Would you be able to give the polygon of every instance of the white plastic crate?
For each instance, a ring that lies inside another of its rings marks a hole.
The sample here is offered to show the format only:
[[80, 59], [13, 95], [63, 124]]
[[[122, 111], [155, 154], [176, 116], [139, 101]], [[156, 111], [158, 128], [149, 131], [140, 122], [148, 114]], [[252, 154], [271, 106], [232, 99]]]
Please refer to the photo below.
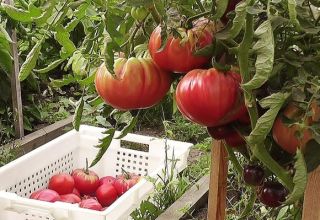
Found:
[[[65, 172], [69, 173], [74, 169], [84, 167], [86, 157], [91, 161], [95, 158], [98, 151], [94, 146], [98, 145], [98, 140], [104, 136], [102, 133], [105, 129], [82, 125], [79, 132], [73, 130], [57, 138], [16, 160], [0, 168], [0, 220], [117, 220], [128, 219], [131, 212], [139, 206], [140, 202], [148, 196], [153, 191], [153, 187], [151, 183], [144, 179], [140, 181], [132, 188], [118, 199], [109, 207], [104, 211], [97, 211], [79, 208], [78, 205], [59, 202], [51, 203], [28, 199], [31, 193], [35, 191], [46, 187], [51, 176], [58, 173]], [[181, 142], [133, 134], [129, 134], [120, 140], [114, 139], [100, 162], [92, 168], [100, 177], [108, 175], [114, 176], [121, 173], [121, 167], [129, 172], [133, 172], [143, 176], [147, 175], [153, 177], [161, 173], [164, 167], [165, 155], [165, 146], [167, 143], [169, 160], [173, 151], [175, 157], [178, 161], [176, 167], [178, 173], [187, 166], [187, 159], [191, 145], [193, 144]], [[128, 142], [144, 144], [149, 148], [148, 152], [141, 151], [124, 148]]]

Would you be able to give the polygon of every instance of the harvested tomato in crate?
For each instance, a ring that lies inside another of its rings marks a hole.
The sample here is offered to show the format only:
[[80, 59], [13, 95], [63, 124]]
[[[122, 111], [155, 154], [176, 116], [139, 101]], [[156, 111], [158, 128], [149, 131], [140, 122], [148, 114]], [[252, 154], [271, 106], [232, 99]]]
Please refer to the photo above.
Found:
[[[82, 126], [79, 132], [73, 130], [57, 138], [14, 161], [0, 168], [0, 220], [10, 219], [35, 220], [41, 219], [54, 220], [83, 220], [128, 219], [130, 214], [153, 190], [153, 185], [142, 177], [147, 176], [155, 177], [161, 174], [165, 164], [165, 151], [167, 147], [169, 159], [173, 156], [177, 159], [176, 174], [186, 168], [189, 149], [193, 144], [133, 134], [129, 134], [121, 139], [114, 139], [107, 151], [98, 164], [88, 170], [85, 169], [86, 159], [93, 161], [99, 149], [95, 147], [103, 136], [105, 129], [88, 126]], [[88, 175], [97, 187], [92, 195], [85, 195], [83, 189], [76, 189], [79, 175]], [[60, 181], [67, 181], [69, 189], [61, 190]], [[57, 195], [54, 190], [65, 193], [67, 195]], [[40, 201], [39, 198], [47, 200], [48, 195], [51, 202]], [[107, 201], [103, 195], [113, 195]], [[95, 174], [102, 179], [96, 180]], [[74, 177], [74, 182], [69, 177]], [[75, 189], [71, 191], [73, 184]], [[55, 199], [51, 199], [54, 193]], [[133, 149], [132, 145], [138, 146]], [[78, 202], [80, 197], [82, 201]], [[52, 182], [49, 184], [50, 178]]]

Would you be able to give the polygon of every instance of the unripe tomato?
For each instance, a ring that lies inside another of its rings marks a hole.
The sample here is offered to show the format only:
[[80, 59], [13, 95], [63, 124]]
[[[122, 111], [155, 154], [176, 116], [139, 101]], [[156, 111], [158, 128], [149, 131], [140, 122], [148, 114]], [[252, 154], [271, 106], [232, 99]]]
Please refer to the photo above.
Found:
[[285, 200], [288, 193], [287, 189], [284, 186], [278, 182], [265, 182], [261, 188], [259, 190], [258, 195], [260, 202], [270, 207], [277, 207], [281, 205]]
[[58, 174], [53, 176], [50, 178], [48, 188], [55, 191], [61, 195], [72, 193], [72, 192], [74, 188], [74, 180], [72, 176], [71, 175], [62, 173], [63, 174]]
[[75, 184], [75, 188], [83, 195], [93, 195], [98, 187], [99, 187], [99, 179], [98, 175], [94, 172], [89, 170], [83, 169], [77, 169], [72, 172], [72, 177], [74, 178]]
[[[310, 130], [305, 128], [301, 129], [302, 135], [301, 139], [297, 137], [297, 133], [298, 133], [300, 129], [298, 125], [294, 125], [290, 126], [286, 125], [282, 120], [282, 118], [280, 114], [276, 119], [274, 123], [272, 131], [273, 137], [275, 141], [281, 148], [289, 153], [294, 154], [295, 154], [298, 147], [303, 148], [307, 142], [311, 139], [312, 139], [312, 134]], [[300, 119], [301, 119], [301, 115], [304, 112], [295, 105], [291, 103], [286, 108], [283, 113], [283, 115], [289, 119], [295, 120]]]
[[172, 37], [174, 36], [169, 36], [163, 49], [160, 50], [161, 46], [161, 27], [159, 26], [155, 29], [151, 35], [149, 43], [149, 51], [154, 61], [160, 68], [173, 72], [177, 72], [184, 73], [189, 71], [193, 69], [202, 67], [210, 61], [210, 57], [204, 56], [198, 56], [194, 55], [194, 52], [212, 43], [214, 30], [215, 29], [213, 24], [207, 20], [202, 19], [195, 22], [193, 29], [188, 30], [181, 28], [181, 35], [183, 35], [183, 39], [177, 38]]
[[97, 72], [95, 80], [96, 89], [98, 93], [104, 101], [113, 107], [120, 110], [128, 110], [148, 108], [158, 103], [167, 93], [171, 85], [171, 76], [165, 71], [160, 69], [151, 59], [137, 58], [128, 58], [130, 59], [120, 58], [115, 61], [114, 68], [115, 76], [108, 72], [104, 64], [101, 65]]
[[222, 72], [214, 68], [212, 68], [207, 70], [197, 69], [191, 71], [185, 75], [178, 85], [176, 91], [176, 101], [178, 108], [183, 115], [191, 121], [207, 127], [214, 127], [224, 125], [233, 121], [245, 114], [247, 114], [247, 109], [246, 109], [240, 88], [240, 75], [232, 71]]
[[138, 21], [143, 21], [141, 20], [145, 19], [149, 12], [143, 7], [133, 7], [131, 10], [131, 15], [134, 19]]
[[243, 178], [246, 184], [247, 183], [248, 185], [257, 186], [258, 186], [262, 184], [264, 179], [264, 175], [265, 175], [264, 171], [262, 167], [257, 165], [245, 165], [243, 171]]
[[53, 203], [57, 201], [60, 201], [60, 197], [58, 193], [52, 190], [48, 189], [44, 189], [35, 192], [31, 194], [30, 198], [33, 199], [43, 201], [49, 202]]
[[111, 184], [107, 184], [109, 183], [105, 184], [104, 184], [99, 187], [96, 192], [96, 196], [100, 204], [104, 207], [109, 206], [118, 198], [118, 194], [116, 188]]
[[82, 208], [90, 209], [93, 210], [100, 211], [104, 208], [101, 205], [96, 199], [92, 198], [90, 198], [82, 200], [80, 204], [78, 205]]

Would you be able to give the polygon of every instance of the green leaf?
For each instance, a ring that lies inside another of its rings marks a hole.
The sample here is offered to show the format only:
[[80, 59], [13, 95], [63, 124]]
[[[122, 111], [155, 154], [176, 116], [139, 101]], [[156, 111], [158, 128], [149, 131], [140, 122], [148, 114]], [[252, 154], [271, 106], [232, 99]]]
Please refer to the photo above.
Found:
[[40, 26], [44, 25], [47, 21], [52, 15], [53, 14], [53, 10], [56, 4], [56, 0], [52, 0], [48, 3], [47, 7], [44, 8], [44, 12], [38, 17], [34, 18], [35, 23], [39, 26]]
[[19, 80], [22, 81], [26, 79], [30, 74], [33, 69], [35, 68], [36, 64], [38, 58], [42, 47], [43, 39], [42, 39], [38, 41], [33, 48], [29, 53], [25, 61], [22, 65], [19, 74]]
[[63, 86], [69, 85], [69, 84], [77, 82], [78, 79], [80, 79], [76, 76], [71, 75], [73, 74], [68, 74], [63, 76], [63, 79], [59, 80], [58, 79], [56, 80], [52, 80], [50, 84], [55, 87], [59, 88]]
[[288, 93], [284, 93], [278, 92], [280, 93], [275, 93], [265, 98], [260, 101], [260, 104], [262, 108], [269, 108], [269, 110], [262, 115], [258, 120], [255, 127], [247, 138], [247, 141], [252, 144], [254, 144], [263, 143], [267, 136], [271, 130], [275, 119], [276, 118], [278, 113], [285, 102], [289, 96], [289, 94]]
[[12, 58], [9, 52], [6, 49], [2, 49], [0, 46], [0, 58], [1, 56], [0, 63], [0, 68], [4, 70], [7, 74], [11, 74], [13, 66]]
[[7, 40], [8, 42], [12, 43], [11, 37], [10, 36], [7, 32], [3, 24], [1, 22], [0, 25], [0, 39], [3, 38]]
[[307, 183], [307, 169], [303, 154], [302, 154], [300, 149], [298, 149], [295, 157], [296, 161], [294, 166], [295, 170], [295, 174], [293, 178], [294, 186], [293, 192], [291, 193], [285, 202], [285, 204], [293, 204], [299, 200], [303, 197], [304, 193]]
[[59, 59], [55, 61], [50, 64], [46, 67], [41, 69], [35, 69], [34, 72], [42, 74], [46, 73], [54, 69], [60, 65], [65, 59]]
[[242, 88], [246, 90], [251, 90], [259, 88], [268, 80], [271, 75], [273, 67], [274, 59], [274, 39], [270, 20], [267, 20], [260, 25], [255, 32], [255, 34], [259, 39], [253, 47], [253, 49], [257, 55], [255, 66], [256, 72], [253, 78], [248, 82], [242, 85]]
[[306, 163], [308, 173], [311, 172], [317, 168], [320, 164], [320, 145], [317, 141], [312, 139], [306, 145], [304, 151], [304, 155]]
[[[55, 34], [55, 38], [63, 48], [62, 49], [66, 56], [68, 57], [73, 54], [73, 53], [76, 49], [75, 45], [74, 44], [70, 39], [70, 35], [68, 31], [60, 24], [61, 25], [57, 25], [55, 29], [56, 33]], [[67, 57], [63, 57], [65, 58]]]
[[81, 122], [82, 116], [84, 105], [84, 101], [83, 96], [78, 103], [78, 104], [76, 108], [73, 120], [73, 126], [76, 131], [79, 131], [80, 126]]
[[287, 211], [288, 213], [289, 206], [283, 206], [285, 207], [281, 208], [277, 216], [276, 220], [282, 220], [286, 217], [284, 216], [287, 216]]
[[138, 119], [138, 115], [140, 114], [137, 115], [131, 119], [130, 123], [125, 126], [121, 131], [118, 137], [116, 137], [116, 139], [120, 139], [124, 137], [130, 132], [131, 132], [137, 123]]
[[1, 4], [2, 7], [8, 15], [10, 17], [15, 20], [22, 22], [32, 22], [33, 20], [33, 15], [30, 11], [19, 9], [11, 5], [6, 4], [2, 3]]
[[257, 195], [256, 194], [256, 189], [252, 188], [250, 194], [249, 200], [248, 200], [246, 205], [238, 220], [245, 219], [247, 219], [248, 216], [252, 211], [253, 210]]
[[246, 11], [247, 5], [246, 1], [242, 1], [244, 2], [239, 3], [235, 9], [236, 17], [233, 19], [232, 26], [229, 26], [220, 32], [216, 34], [215, 38], [223, 40], [235, 38], [240, 32], [245, 22], [246, 15], [247, 13]]
[[[224, 14], [228, 6], [229, 0], [216, 0], [216, 6], [215, 13], [212, 18], [216, 20], [221, 18]], [[232, 1], [234, 0], [230, 0]]]
[[109, 147], [113, 139], [115, 133], [115, 129], [114, 128], [110, 128], [112, 129], [108, 129], [106, 132], [102, 133], [107, 135], [103, 138], [99, 140], [99, 145], [95, 147], [100, 148], [100, 149], [96, 157], [92, 162], [90, 166], [91, 167], [92, 167], [98, 163]]

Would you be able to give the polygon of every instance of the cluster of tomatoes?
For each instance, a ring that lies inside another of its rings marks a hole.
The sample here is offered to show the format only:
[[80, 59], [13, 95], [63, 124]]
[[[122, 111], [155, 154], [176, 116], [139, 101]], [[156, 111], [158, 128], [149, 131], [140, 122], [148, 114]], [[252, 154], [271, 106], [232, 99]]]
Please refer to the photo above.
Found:
[[162, 45], [161, 34], [162, 30], [160, 26], [156, 27], [151, 35], [149, 43], [149, 51], [152, 58], [118, 58], [114, 64], [114, 75], [109, 72], [104, 64], [101, 65], [97, 72], [95, 81], [96, 89], [98, 93], [106, 103], [119, 110], [131, 110], [148, 108], [160, 102], [170, 89], [172, 81], [173, 74], [185, 74], [180, 81], [176, 89], [175, 98], [178, 107], [180, 111], [185, 117], [194, 122], [210, 128], [209, 131], [214, 138], [225, 139], [230, 146], [237, 146], [245, 144], [244, 140], [233, 127], [232, 123], [236, 121], [240, 123], [250, 123], [240, 87], [241, 78], [239, 73], [234, 68], [229, 70], [222, 71], [215, 68], [206, 68], [212, 57], [201, 55], [195, 55], [196, 51], [213, 43], [215, 30], [219, 26], [204, 18], [194, 21], [192, 29], [180, 29], [182, 39], [169, 36], [163, 47]]
[[130, 173], [125, 173], [116, 177], [110, 176], [106, 176], [100, 179], [96, 173], [87, 169], [75, 169], [70, 176], [70, 174], [63, 173], [52, 176], [49, 181], [48, 189], [42, 189], [31, 194], [30, 198], [32, 199], [50, 202], [64, 202], [74, 204], [79, 204], [79, 207], [93, 210], [102, 211], [108, 207], [139, 181], [141, 177], [138, 175]]
[[244, 167], [243, 174], [243, 178], [246, 183], [247, 184], [251, 186], [257, 187], [257, 192], [260, 202], [261, 202], [267, 206], [272, 207], [277, 207], [281, 205], [285, 200], [288, 193], [287, 189], [280, 183], [275, 181], [264, 181], [265, 179], [265, 173], [263, 168], [257, 165], [247, 165], [245, 166]]

